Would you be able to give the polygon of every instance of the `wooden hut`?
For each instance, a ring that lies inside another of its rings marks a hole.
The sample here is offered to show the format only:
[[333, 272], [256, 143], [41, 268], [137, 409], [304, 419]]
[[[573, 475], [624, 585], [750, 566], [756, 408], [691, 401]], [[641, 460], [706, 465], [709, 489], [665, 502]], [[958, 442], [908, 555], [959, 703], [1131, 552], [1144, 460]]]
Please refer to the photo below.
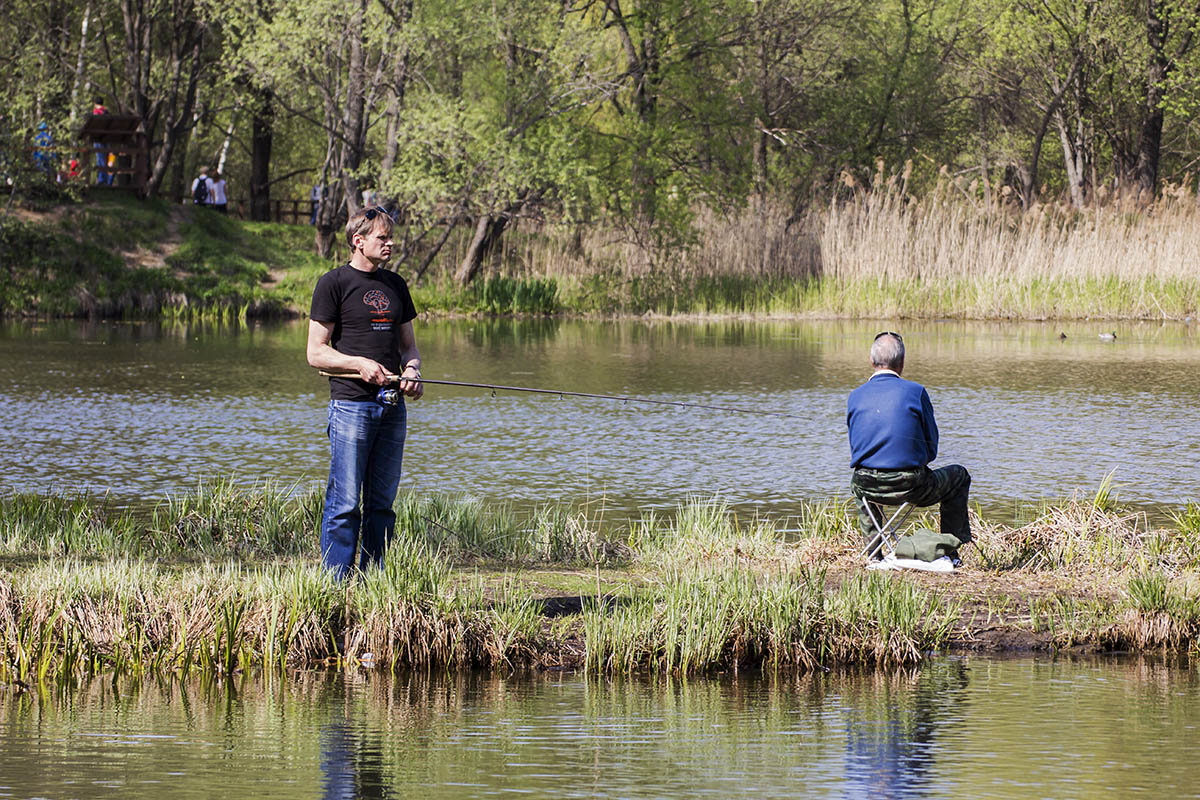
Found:
[[91, 144], [91, 151], [84, 156], [86, 168], [84, 174], [89, 176], [89, 183], [98, 187], [108, 186], [133, 190], [140, 195], [144, 194], [149, 175], [149, 154], [148, 141], [139, 117], [132, 115], [99, 114], [88, 117], [78, 134]]

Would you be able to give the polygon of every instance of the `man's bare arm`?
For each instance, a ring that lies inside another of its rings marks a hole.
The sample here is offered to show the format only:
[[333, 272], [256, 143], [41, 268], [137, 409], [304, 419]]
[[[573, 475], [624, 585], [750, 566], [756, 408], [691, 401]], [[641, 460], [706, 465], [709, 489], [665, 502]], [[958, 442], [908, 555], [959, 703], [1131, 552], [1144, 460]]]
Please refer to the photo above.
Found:
[[421, 357], [415, 339], [412, 323], [410, 320], [402, 325], [399, 332], [399, 339], [402, 369], [400, 387], [404, 394], [413, 399], [418, 399], [422, 396], [424, 387], [423, 383], [404, 379], [405, 373], [412, 379], [420, 376]]
[[389, 373], [378, 362], [365, 357], [346, 355], [335, 350], [330, 343], [333, 335], [335, 324], [310, 320], [310, 324], [306, 350], [308, 364], [316, 369], [355, 370], [363, 381], [377, 385], [386, 385]]

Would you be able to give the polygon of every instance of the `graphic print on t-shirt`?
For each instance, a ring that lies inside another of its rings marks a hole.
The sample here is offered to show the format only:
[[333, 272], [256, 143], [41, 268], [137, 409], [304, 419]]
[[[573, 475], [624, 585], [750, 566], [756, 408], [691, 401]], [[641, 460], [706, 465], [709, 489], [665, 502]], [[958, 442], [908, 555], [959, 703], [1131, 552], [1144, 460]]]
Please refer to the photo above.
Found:
[[391, 329], [394, 315], [389, 313], [391, 303], [388, 297], [382, 290], [372, 289], [363, 294], [363, 302], [371, 308], [376, 313], [371, 318], [371, 328], [375, 331], [385, 331]]
[[[400, 342], [402, 326], [417, 317], [406, 283], [401, 276], [385, 270], [361, 271], [346, 263], [320, 277], [314, 291], [310, 317], [315, 322], [333, 324], [330, 343], [339, 353], [373, 359], [390, 372], [400, 372]], [[332, 378], [330, 382], [331, 399], [372, 402], [379, 388], [355, 378]]]

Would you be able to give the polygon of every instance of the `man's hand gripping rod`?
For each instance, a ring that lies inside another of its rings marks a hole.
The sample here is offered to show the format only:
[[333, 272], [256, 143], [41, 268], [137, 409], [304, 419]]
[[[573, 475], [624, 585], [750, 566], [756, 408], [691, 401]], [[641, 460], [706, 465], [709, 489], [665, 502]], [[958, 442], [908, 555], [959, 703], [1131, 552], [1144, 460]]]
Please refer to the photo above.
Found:
[[[415, 378], [404, 378], [389, 372], [386, 379], [389, 384], [398, 383], [402, 380], [417, 383], [489, 389], [493, 392], [500, 391], [522, 392], [609, 400], [712, 410], [736, 413], [743, 413], [797, 419], [805, 419], [797, 415], [739, 407], [722, 406], [614, 395], [482, 383]], [[320, 374], [326, 377], [359, 378], [359, 373], [353, 370], [321, 369]]]

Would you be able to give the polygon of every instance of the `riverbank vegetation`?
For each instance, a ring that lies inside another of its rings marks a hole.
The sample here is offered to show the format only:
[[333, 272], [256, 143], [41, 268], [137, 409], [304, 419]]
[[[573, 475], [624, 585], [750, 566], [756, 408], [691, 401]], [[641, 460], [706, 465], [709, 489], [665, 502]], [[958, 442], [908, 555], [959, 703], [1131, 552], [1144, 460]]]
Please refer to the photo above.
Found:
[[[1200, 247], [1200, 208], [1191, 196], [1162, 199], [1151, 211], [1099, 206], [1081, 213], [1051, 206], [1024, 213], [980, 210], [945, 192], [913, 200], [895, 176], [875, 187], [853, 192], [792, 221], [776, 206], [757, 205], [726, 216], [707, 211], [705, 234], [660, 262], [648, 265], [637, 248], [594, 232], [575, 242], [566, 226], [544, 223], [517, 226], [498, 254], [494, 273], [463, 287], [452, 278], [458, 253], [469, 244], [461, 235], [419, 280], [409, 275], [417, 307], [430, 314], [710, 315], [991, 319], [1186, 319], [1198, 316], [1200, 277], [1189, 259]], [[190, 208], [117, 196], [47, 215], [26, 214], [26, 220], [3, 227], [8, 252], [19, 255], [0, 294], [0, 313], [10, 315], [229, 320], [306, 314], [314, 281], [333, 264], [309, 252], [311, 229], [294, 225], [248, 222]]]
[[[871, 316], [1187, 318], [1196, 315], [1197, 278], [1186, 257], [1195, 251], [1199, 15], [1180, 0], [1070, 2], [787, 0], [611, 0], [571, 4], [460, 2], [263, 2], [253, 8], [226, 0], [133, 6], [65, 0], [50, 8], [22, 0], [0, 9], [0, 87], [7, 102], [0, 128], [0, 263], [9, 273], [0, 312], [39, 315], [265, 315], [304, 310], [315, 274], [341, 252], [338, 233], [349, 215], [368, 203], [384, 205], [400, 220], [394, 264], [419, 289], [421, 308], [447, 313], [744, 314]], [[151, 205], [64, 235], [22, 216], [125, 192], [148, 198]], [[202, 165], [227, 177], [229, 211], [254, 222], [206, 219], [189, 202]], [[129, 129], [132, 143], [79, 138], [93, 111]]]
[[0, 498], [0, 682], [28, 682], [99, 671], [274, 669], [333, 664], [394, 669], [402, 666], [571, 667], [607, 674], [631, 672], [674, 673], [908, 663], [947, 646], [1195, 651], [1200, 633], [1200, 511], [1193, 502], [1179, 512], [1173, 529], [1152, 528], [1143, 514], [1120, 507], [1107, 490], [1034, 510], [1024, 524], [997, 525], [975, 518], [976, 542], [964, 552], [966, 566], [952, 575], [866, 572], [858, 560], [854, 525], [846, 503], [811, 503], [785, 534], [771, 521], [738, 519], [718, 500], [691, 500], [669, 515], [649, 514], [618, 530], [584, 511], [548, 506], [525, 518], [471, 500], [403, 495], [397, 500], [398, 532], [385, 566], [343, 586], [333, 582], [317, 565], [315, 528], [321, 511], [318, 494], [266, 484], [248, 488], [220, 479], [145, 510], [116, 509], [97, 497], [16, 495]]

